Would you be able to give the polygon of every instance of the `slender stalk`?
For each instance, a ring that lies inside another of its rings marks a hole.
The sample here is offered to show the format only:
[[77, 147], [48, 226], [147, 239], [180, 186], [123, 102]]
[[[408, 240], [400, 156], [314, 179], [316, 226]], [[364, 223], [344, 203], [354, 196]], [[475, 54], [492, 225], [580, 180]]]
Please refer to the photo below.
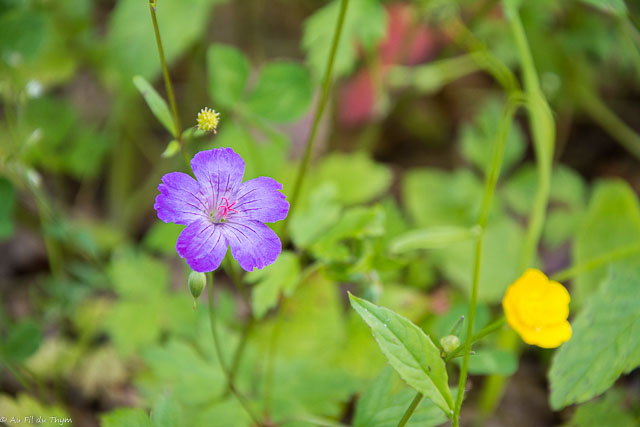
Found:
[[162, 68], [165, 86], [174, 121], [175, 131], [174, 137], [177, 139], [181, 150], [183, 149], [183, 142], [181, 125], [175, 100], [172, 84], [170, 78], [160, 34], [156, 13], [156, 0], [149, 0], [149, 6], [159, 55]]
[[[270, 414], [272, 401], [273, 381], [275, 374], [275, 355], [283, 321], [283, 307], [278, 308], [277, 316], [271, 336], [268, 349], [266, 362], [264, 408], [264, 412], [265, 418], [269, 418]], [[284, 299], [281, 304], [282, 305], [286, 304], [285, 303]]]
[[229, 389], [236, 397], [243, 408], [257, 426], [261, 426], [262, 424], [258, 417], [253, 412], [247, 399], [238, 391], [233, 382], [229, 371], [224, 361], [220, 340], [217, 332], [215, 312], [213, 290], [213, 273], [209, 273], [210, 285], [208, 288], [209, 316], [215, 350], [222, 370], [226, 378]]
[[568, 280], [578, 275], [592, 270], [617, 260], [625, 258], [636, 253], [640, 252], [640, 244], [633, 244], [628, 246], [622, 247], [574, 266], [568, 268], [555, 273], [551, 277], [551, 279], [560, 282]]
[[[503, 316], [493, 322], [482, 329], [476, 334], [472, 336], [471, 340], [471, 344], [476, 342], [488, 335], [498, 330], [504, 326], [506, 320], [504, 316]], [[445, 357], [445, 362], [449, 362], [451, 360], [455, 358], [462, 352], [465, 347], [466, 341], [465, 343], [450, 353]]]
[[398, 427], [404, 427], [407, 423], [417, 407], [423, 398], [422, 394], [418, 392], [405, 412], [402, 418], [398, 424]]
[[233, 382], [241, 361], [249, 336], [255, 322], [254, 316], [250, 316], [250, 317], [244, 325], [240, 340], [232, 359], [229, 375], [229, 381]]
[[329, 97], [333, 71], [336, 55], [341, 35], [344, 25], [349, 0], [341, 0], [340, 8], [329, 56], [325, 72], [320, 99], [315, 112], [311, 130], [307, 140], [302, 162], [300, 164], [295, 182], [290, 199], [290, 210], [282, 225], [282, 240], [286, 242], [287, 230], [287, 224], [297, 203], [309, 165], [319, 126]]
[[[505, 106], [499, 127], [497, 137], [493, 149], [492, 161], [486, 177], [481, 209], [477, 225], [480, 231], [476, 243], [471, 294], [468, 316], [467, 331], [466, 337], [473, 337], [473, 329], [476, 313], [480, 267], [482, 256], [483, 240], [497, 181], [499, 176], [505, 145], [514, 113], [520, 101], [515, 98], [510, 98]], [[466, 383], [472, 339], [467, 339], [463, 346], [463, 357], [458, 386], [458, 391], [454, 408], [453, 419], [453, 426], [458, 427], [460, 414]]]

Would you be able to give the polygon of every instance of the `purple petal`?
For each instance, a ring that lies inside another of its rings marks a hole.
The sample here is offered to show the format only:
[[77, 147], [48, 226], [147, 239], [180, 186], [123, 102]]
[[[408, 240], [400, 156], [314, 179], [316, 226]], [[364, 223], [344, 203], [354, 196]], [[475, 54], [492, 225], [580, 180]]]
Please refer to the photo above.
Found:
[[179, 255], [184, 258], [192, 270], [199, 272], [208, 272], [213, 271], [218, 268], [227, 251], [228, 245], [226, 237], [222, 234], [222, 227], [218, 224], [213, 224], [207, 219], [200, 219], [190, 224], [182, 231], [177, 240], [176, 249]]
[[222, 232], [226, 237], [231, 249], [232, 254], [242, 268], [246, 271], [253, 271], [254, 268], [261, 269], [268, 265], [272, 264], [278, 257], [281, 251], [281, 242], [277, 235], [268, 227], [259, 221], [249, 220], [238, 222], [228, 221], [222, 224]]
[[237, 203], [232, 207], [239, 212], [233, 214], [230, 220], [236, 218], [246, 220], [256, 220], [262, 222], [275, 222], [284, 219], [287, 215], [289, 208], [289, 204], [286, 200], [286, 196], [280, 192], [282, 185], [273, 179], [268, 177], [258, 177], [242, 184], [239, 189], [235, 199]]
[[160, 193], [155, 200], [154, 208], [157, 212], [158, 218], [167, 223], [171, 222], [183, 225], [187, 225], [194, 221], [202, 218], [206, 218], [207, 214], [207, 202], [200, 190], [200, 186], [193, 178], [186, 174], [179, 172], [174, 172], [162, 176], [162, 182], [158, 187]]
[[245, 168], [245, 164], [242, 158], [230, 148], [222, 148], [198, 152], [191, 161], [191, 166], [195, 176], [203, 190], [213, 204], [209, 207], [215, 209], [219, 204], [222, 197], [227, 197], [228, 200], [230, 194], [235, 194], [241, 184]]

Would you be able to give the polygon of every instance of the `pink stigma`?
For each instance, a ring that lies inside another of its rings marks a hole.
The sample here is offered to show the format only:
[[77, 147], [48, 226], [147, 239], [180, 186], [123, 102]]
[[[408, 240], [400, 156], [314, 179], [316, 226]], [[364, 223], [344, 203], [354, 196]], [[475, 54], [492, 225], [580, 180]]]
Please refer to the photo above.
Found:
[[[233, 202], [230, 206], [228, 199], [224, 197], [222, 197], [223, 204], [218, 207], [219, 214], [221, 219], [226, 220], [228, 215], [230, 212], [237, 213], [239, 212], [232, 207], [236, 205], [237, 201]], [[220, 212], [220, 209], [222, 209], [222, 212]]]

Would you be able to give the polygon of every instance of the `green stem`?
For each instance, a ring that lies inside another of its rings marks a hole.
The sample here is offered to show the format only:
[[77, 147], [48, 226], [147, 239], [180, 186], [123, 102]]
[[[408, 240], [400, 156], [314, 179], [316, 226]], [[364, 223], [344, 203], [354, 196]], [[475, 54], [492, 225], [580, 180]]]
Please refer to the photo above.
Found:
[[[480, 330], [477, 334], [473, 335], [469, 343], [472, 344], [478, 341], [488, 335], [498, 330], [504, 326], [506, 320], [504, 316], [503, 316], [498, 319]], [[458, 356], [462, 352], [465, 347], [466, 341], [465, 343], [450, 353], [445, 357], [445, 362], [448, 362]]]
[[275, 376], [275, 357], [279, 338], [283, 321], [283, 312], [284, 310], [282, 306], [287, 302], [283, 299], [277, 312], [277, 316], [271, 336], [267, 352], [265, 380], [264, 412], [265, 418], [269, 419], [272, 402], [273, 380]]
[[617, 116], [599, 97], [585, 87], [581, 87], [575, 89], [576, 97], [586, 112], [591, 118], [594, 121], [611, 135], [620, 145], [640, 160], [640, 136]]
[[315, 112], [311, 130], [307, 140], [302, 162], [300, 164], [295, 182], [290, 199], [290, 210], [282, 225], [282, 239], [285, 243], [287, 234], [287, 224], [296, 206], [308, 169], [320, 123], [329, 97], [333, 71], [336, 55], [341, 35], [344, 25], [349, 0], [341, 0], [340, 9], [335, 29], [331, 48], [325, 72], [322, 88], [321, 96]]
[[405, 412], [402, 418], [398, 424], [398, 427], [404, 427], [407, 423], [417, 407], [423, 398], [422, 394], [418, 392]]
[[208, 288], [209, 316], [210, 323], [215, 350], [222, 370], [226, 378], [229, 389], [236, 397], [243, 408], [257, 426], [261, 426], [262, 424], [258, 417], [253, 412], [247, 399], [238, 391], [233, 382], [229, 371], [224, 361], [220, 340], [218, 336], [216, 324], [213, 289], [213, 273], [209, 273], [210, 281]]
[[[486, 177], [481, 209], [477, 225], [480, 231], [476, 243], [470, 303], [469, 307], [466, 337], [472, 337], [477, 305], [478, 287], [484, 235], [497, 182], [501, 167], [504, 150], [512, 119], [520, 100], [515, 98], [510, 98], [505, 106], [499, 127], [497, 137], [493, 149], [492, 161]], [[458, 427], [460, 414], [466, 383], [472, 339], [466, 339], [463, 348], [463, 356], [453, 417], [453, 426]]]
[[170, 78], [160, 34], [156, 13], [156, 0], [149, 0], [149, 7], [153, 24], [155, 37], [162, 68], [165, 86], [171, 109], [176, 133], [174, 136], [178, 141], [181, 151], [183, 148], [183, 142], [181, 125], [175, 100], [173, 89]]
[[592, 270], [617, 260], [625, 258], [636, 253], [640, 252], [640, 243], [631, 245], [616, 249], [610, 252], [589, 260], [582, 263], [557, 272], [551, 276], [551, 279], [560, 282], [568, 280], [578, 275]]

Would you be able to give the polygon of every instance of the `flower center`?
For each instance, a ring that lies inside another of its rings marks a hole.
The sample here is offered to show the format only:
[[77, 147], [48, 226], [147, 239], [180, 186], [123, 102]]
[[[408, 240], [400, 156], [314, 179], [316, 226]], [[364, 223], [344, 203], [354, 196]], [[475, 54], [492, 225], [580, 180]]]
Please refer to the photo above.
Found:
[[222, 202], [218, 208], [214, 211], [210, 212], [210, 217], [213, 222], [224, 222], [227, 218], [230, 212], [237, 213], [239, 212], [232, 207], [236, 205], [237, 201], [230, 204], [229, 205], [229, 201], [226, 197], [222, 197], [221, 200]]

